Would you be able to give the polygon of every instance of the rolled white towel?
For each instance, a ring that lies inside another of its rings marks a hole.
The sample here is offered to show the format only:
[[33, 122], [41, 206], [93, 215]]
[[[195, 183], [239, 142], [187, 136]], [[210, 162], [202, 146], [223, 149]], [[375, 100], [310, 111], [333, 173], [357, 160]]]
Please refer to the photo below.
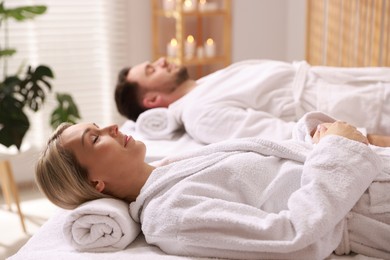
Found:
[[65, 238], [76, 250], [92, 252], [108, 252], [121, 250], [125, 248], [137, 237], [140, 232], [140, 225], [133, 220], [129, 213], [129, 205], [125, 202], [117, 199], [105, 198], [87, 202], [74, 209], [66, 218], [63, 227], [63, 233]]
[[136, 132], [149, 139], [172, 139], [177, 131], [181, 128], [180, 124], [169, 111], [167, 108], [154, 108], [145, 111], [139, 116], [136, 122], [136, 127], [135, 125]]

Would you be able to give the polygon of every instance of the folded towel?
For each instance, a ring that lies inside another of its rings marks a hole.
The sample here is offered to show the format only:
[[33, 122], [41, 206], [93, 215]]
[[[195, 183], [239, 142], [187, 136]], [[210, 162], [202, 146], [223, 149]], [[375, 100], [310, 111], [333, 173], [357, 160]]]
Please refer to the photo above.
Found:
[[63, 233], [65, 238], [76, 250], [94, 252], [104, 252], [121, 250], [127, 247], [137, 236], [140, 232], [140, 225], [133, 220], [129, 213], [129, 205], [123, 201], [115, 199], [106, 198], [87, 202], [74, 209], [66, 218], [63, 227]]
[[153, 108], [155, 109], [150, 109], [142, 113], [138, 118], [136, 122], [136, 127], [135, 125], [136, 132], [149, 139], [172, 139], [174, 136], [177, 130], [181, 128], [180, 124], [169, 111], [167, 108]]

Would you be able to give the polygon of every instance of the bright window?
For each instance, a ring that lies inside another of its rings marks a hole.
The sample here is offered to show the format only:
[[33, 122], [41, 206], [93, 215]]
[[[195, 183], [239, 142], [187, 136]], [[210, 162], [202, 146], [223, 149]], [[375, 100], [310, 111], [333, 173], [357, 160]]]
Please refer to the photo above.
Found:
[[[46, 13], [29, 22], [18, 23], [13, 21], [9, 21], [9, 46], [17, 49], [18, 53], [9, 60], [8, 69], [8, 74], [14, 74], [22, 62], [35, 66], [41, 64], [49, 66], [55, 74], [55, 79], [51, 81], [54, 92], [67, 92], [72, 95], [80, 110], [82, 121], [95, 123], [104, 126], [113, 122], [121, 123], [124, 119], [117, 113], [113, 96], [117, 73], [121, 67], [128, 63], [129, 57], [127, 19], [129, 2], [125, 0], [67, 0], [43, 1], [9, 0], [5, 2], [6, 7], [41, 4], [45, 5], [49, 8]], [[48, 136], [52, 131], [49, 125], [49, 116], [55, 104], [54, 95], [50, 94], [46, 102], [44, 109], [30, 117], [31, 128], [24, 142], [39, 146], [46, 142]], [[0, 76], [3, 77], [3, 69], [0, 69]]]

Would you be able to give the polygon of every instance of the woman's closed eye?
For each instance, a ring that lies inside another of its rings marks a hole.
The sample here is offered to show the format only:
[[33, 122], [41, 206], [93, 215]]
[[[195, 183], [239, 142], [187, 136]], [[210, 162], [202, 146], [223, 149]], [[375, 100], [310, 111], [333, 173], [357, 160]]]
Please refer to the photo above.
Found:
[[93, 132], [91, 133], [92, 143], [95, 144], [99, 141], [99, 136], [100, 138], [99, 131], [99, 126], [97, 124], [93, 123], [93, 125], [94, 125], [96, 129], [90, 132]]
[[93, 144], [96, 144], [99, 140], [99, 135], [91, 135], [92, 140]]

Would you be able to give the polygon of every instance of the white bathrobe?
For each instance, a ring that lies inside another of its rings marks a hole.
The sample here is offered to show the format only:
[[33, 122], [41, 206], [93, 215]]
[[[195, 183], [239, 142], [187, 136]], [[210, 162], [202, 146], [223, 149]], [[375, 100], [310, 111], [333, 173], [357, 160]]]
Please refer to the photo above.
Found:
[[[388, 173], [383, 173], [383, 169], [389, 169], [389, 156], [379, 157], [369, 146], [337, 136], [327, 136], [317, 145], [313, 146], [304, 142], [288, 141], [274, 142], [256, 138], [231, 140], [207, 146], [199, 150], [174, 158], [168, 158], [160, 162], [161, 166], [154, 170], [141, 191], [135, 202], [130, 204], [130, 215], [140, 223], [147, 242], [156, 245], [169, 254], [242, 259], [323, 259], [328, 256], [339, 246], [339, 253], [345, 253], [356, 248], [353, 243], [360, 242], [354, 230], [362, 231], [356, 226], [351, 232], [347, 223], [347, 217], [354, 205], [374, 180], [390, 180]], [[383, 229], [379, 243], [371, 242], [363, 253], [390, 257], [390, 223], [387, 223], [387, 230]], [[389, 210], [390, 197], [375, 205]], [[347, 234], [355, 234], [352, 239]]]
[[241, 137], [252, 137], [256, 136], [283, 140], [291, 138], [292, 129], [296, 121], [307, 112], [318, 110], [359, 127], [365, 127], [369, 133], [375, 133], [390, 134], [390, 68], [342, 68], [311, 66], [305, 62], [288, 63], [279, 61], [263, 60], [250, 60], [236, 63], [226, 68], [211, 74], [197, 81], [198, 86], [189, 93], [169, 106], [169, 111], [173, 114], [177, 121], [184, 125], [185, 129], [194, 139], [203, 143], [213, 143], [218, 141]]

